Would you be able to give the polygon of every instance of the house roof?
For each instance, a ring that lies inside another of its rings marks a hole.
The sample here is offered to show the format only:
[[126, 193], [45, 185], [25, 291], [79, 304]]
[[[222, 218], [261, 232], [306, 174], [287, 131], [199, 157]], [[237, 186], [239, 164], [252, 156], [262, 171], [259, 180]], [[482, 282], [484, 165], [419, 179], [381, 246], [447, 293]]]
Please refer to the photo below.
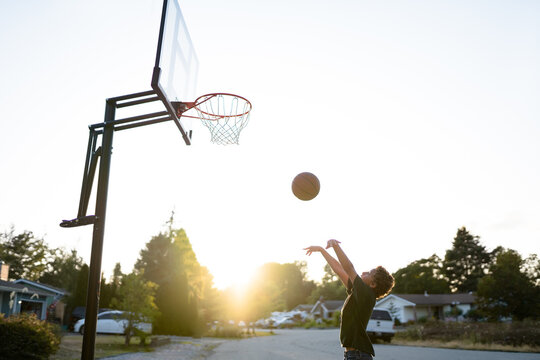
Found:
[[460, 293], [456, 294], [426, 294], [428, 295], [420, 294], [391, 294], [397, 297], [404, 299], [417, 305], [439, 305], [462, 304], [471, 304], [475, 302], [475, 295], [468, 293]]
[[311, 304], [299, 304], [292, 310], [306, 311], [310, 311], [313, 307], [315, 305]]
[[323, 304], [327, 310], [332, 311], [338, 310], [339, 308], [340, 310], [344, 303], [344, 301], [342, 300], [327, 300], [323, 302]]
[[51, 296], [51, 294], [40, 290], [32, 289], [28, 289], [28, 287], [21, 284], [18, 284], [13, 282], [0, 280], [0, 291], [6, 291], [10, 292], [14, 291], [18, 293], [28, 293], [37, 294], [41, 296]]
[[66, 290], [49, 285], [36, 282], [25, 279], [19, 279], [14, 281], [14, 283], [25, 283], [31, 286], [36, 287], [45, 291], [47, 291], [63, 295], [66, 295], [68, 292]]

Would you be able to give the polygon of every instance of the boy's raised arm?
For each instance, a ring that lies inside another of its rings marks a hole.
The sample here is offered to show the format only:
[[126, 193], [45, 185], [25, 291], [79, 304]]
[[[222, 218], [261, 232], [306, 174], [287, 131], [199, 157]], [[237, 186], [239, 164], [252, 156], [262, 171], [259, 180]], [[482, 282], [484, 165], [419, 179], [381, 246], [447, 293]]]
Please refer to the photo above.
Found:
[[339, 245], [341, 243], [333, 238], [327, 242], [327, 249], [331, 247], [333, 248], [340, 263], [341, 267], [352, 281], [358, 276], [353, 265]]
[[348, 282], [349, 278], [346, 272], [338, 261], [331, 256], [327, 251], [320, 246], [310, 246], [304, 249], [308, 256], [315, 252], [320, 252], [323, 256], [332, 269], [340, 279], [346, 288], [348, 286]]

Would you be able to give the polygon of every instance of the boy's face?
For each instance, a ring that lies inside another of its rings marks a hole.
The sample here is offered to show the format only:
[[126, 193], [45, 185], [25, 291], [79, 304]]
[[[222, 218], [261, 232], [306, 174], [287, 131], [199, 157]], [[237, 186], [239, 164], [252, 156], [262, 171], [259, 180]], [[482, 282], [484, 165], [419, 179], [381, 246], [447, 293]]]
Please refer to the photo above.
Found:
[[369, 286], [373, 288], [376, 286], [374, 279], [374, 272], [377, 270], [373, 269], [372, 270], [368, 272], [364, 272], [361, 274], [361, 278], [364, 283]]

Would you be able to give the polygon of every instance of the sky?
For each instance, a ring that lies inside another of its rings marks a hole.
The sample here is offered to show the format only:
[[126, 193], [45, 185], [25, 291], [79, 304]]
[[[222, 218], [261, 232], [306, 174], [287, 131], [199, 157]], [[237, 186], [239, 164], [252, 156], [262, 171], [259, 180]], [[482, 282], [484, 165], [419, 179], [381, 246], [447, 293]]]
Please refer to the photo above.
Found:
[[[207, 129], [194, 122], [192, 145], [186, 146], [172, 121], [114, 134], [102, 269], [108, 278], [117, 262], [128, 273], [149, 239], [163, 230], [173, 210], [176, 227], [185, 229], [200, 263], [209, 268], [219, 289], [248, 281], [258, 267], [267, 262], [308, 261], [308, 278], [320, 281], [325, 263], [321, 256], [305, 257], [304, 246], [326, 244], [327, 239], [336, 238], [360, 272], [381, 264], [393, 272], [416, 260], [436, 254], [442, 257], [463, 225], [490, 250], [498, 246], [515, 249], [524, 256], [540, 251], [540, 22], [540, 1], [490, 0], [300, 1], [184, 0], [179, 2], [199, 59], [197, 93], [228, 92], [246, 97], [253, 105], [250, 122], [240, 135], [240, 145], [212, 145]], [[89, 263], [93, 227], [59, 228], [60, 220], [76, 218], [87, 143], [88, 125], [102, 122], [106, 98], [150, 90], [162, 4], [161, 0], [27, 1], [0, 0], [0, 230], [31, 231], [52, 246], [75, 250]], [[321, 192], [313, 201], [300, 201], [290, 192], [293, 176], [305, 170], [319, 176]], [[88, 213], [93, 214], [94, 199]]]

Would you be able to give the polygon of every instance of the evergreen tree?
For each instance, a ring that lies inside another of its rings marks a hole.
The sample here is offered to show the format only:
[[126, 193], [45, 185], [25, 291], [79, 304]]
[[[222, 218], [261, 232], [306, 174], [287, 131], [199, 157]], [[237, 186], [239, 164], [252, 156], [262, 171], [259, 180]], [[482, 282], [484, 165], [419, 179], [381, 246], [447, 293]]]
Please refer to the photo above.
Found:
[[202, 316], [206, 317], [216, 309], [202, 308], [202, 306], [216, 306], [215, 293], [212, 289], [212, 278], [208, 270], [199, 264], [188, 237], [183, 229], [173, 229], [172, 224], [173, 220], [171, 216], [167, 233], [161, 233], [153, 238], [140, 253], [140, 257], [135, 265], [135, 269], [141, 273], [144, 278], [158, 285], [156, 296], [156, 303], [161, 313], [156, 322], [156, 331], [165, 334], [192, 335], [200, 333]]
[[71, 293], [75, 291], [77, 284], [77, 280], [79, 272], [84, 264], [83, 259], [78, 255], [76, 250], [72, 250], [69, 252], [62, 248], [50, 249], [47, 260], [47, 267], [38, 280], [41, 283], [64, 289]]
[[110, 281], [106, 282], [105, 278], [102, 274], [101, 282], [99, 308], [107, 308], [118, 309], [123, 310], [119, 307], [120, 297], [119, 299], [118, 289], [120, 285], [123, 275], [121, 271], [121, 267], [120, 263], [116, 263]]
[[448, 281], [453, 292], [476, 292], [478, 281], [486, 274], [492, 257], [485, 247], [480, 244], [479, 237], [470, 234], [464, 226], [458, 230], [451, 249], [446, 251], [446, 253], [443, 264], [443, 273]]
[[49, 250], [43, 239], [35, 237], [31, 231], [26, 231], [17, 235], [14, 234], [13, 226], [8, 232], [0, 233], [0, 259], [4, 262], [10, 265], [9, 277], [14, 280], [23, 278], [33, 281], [37, 281], [47, 268], [47, 261], [46, 257]]
[[442, 271], [442, 263], [440, 258], [435, 253], [431, 257], [414, 261], [405, 267], [398, 270], [393, 274], [396, 282], [392, 292], [399, 294], [422, 294], [427, 291], [428, 293], [435, 294], [450, 293], [450, 287], [447, 281], [443, 278]]

